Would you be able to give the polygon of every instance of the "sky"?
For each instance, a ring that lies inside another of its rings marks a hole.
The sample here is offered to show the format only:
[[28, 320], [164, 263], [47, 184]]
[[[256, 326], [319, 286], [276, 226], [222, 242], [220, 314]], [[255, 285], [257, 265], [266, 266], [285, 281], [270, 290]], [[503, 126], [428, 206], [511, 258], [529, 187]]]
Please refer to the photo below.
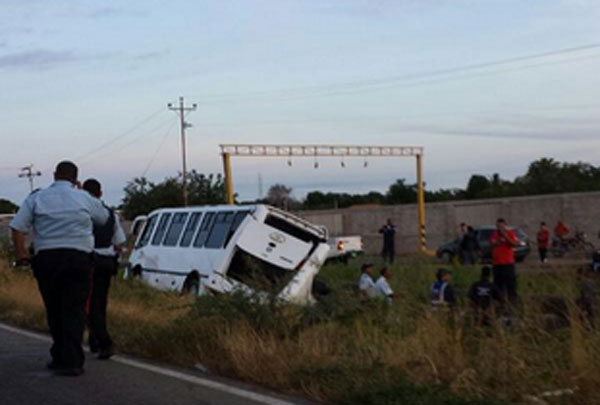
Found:
[[[156, 182], [181, 170], [181, 150], [177, 115], [166, 107], [184, 95], [186, 104], [197, 103], [197, 109], [187, 115], [188, 167], [204, 173], [221, 173], [219, 143], [252, 143], [414, 145], [424, 146], [425, 181], [429, 189], [464, 187], [473, 172], [512, 178], [525, 172], [530, 161], [543, 157], [600, 164], [600, 99], [600, 1], [588, 0], [273, 0], [172, 1], [0, 0], [0, 197], [20, 203], [30, 190], [26, 180], [17, 176], [21, 167], [31, 164], [43, 174], [35, 179], [36, 187], [50, 185], [55, 164], [65, 158], [78, 163], [81, 178], [95, 177], [103, 183], [105, 198], [111, 205], [120, 203], [126, 183], [139, 175]], [[272, 183], [285, 183], [299, 199], [312, 190], [350, 192], [383, 191], [399, 177], [415, 182], [415, 160], [408, 158], [369, 159], [365, 169], [363, 159], [346, 159], [344, 169], [339, 159], [319, 159], [319, 169], [314, 169], [314, 158], [294, 158], [290, 167], [285, 158], [233, 158], [234, 185], [242, 200], [259, 198], [259, 175], [265, 192]]]

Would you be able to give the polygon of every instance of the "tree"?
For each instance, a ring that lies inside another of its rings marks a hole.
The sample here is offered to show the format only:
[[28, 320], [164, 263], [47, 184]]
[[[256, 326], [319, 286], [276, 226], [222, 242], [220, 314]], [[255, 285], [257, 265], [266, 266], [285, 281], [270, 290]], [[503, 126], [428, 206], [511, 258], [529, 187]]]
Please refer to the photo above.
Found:
[[282, 209], [293, 209], [299, 207], [300, 203], [292, 197], [292, 188], [286, 186], [280, 183], [276, 183], [269, 188], [265, 201], [269, 204]]
[[18, 210], [18, 206], [12, 202], [6, 199], [1, 199], [0, 197], [0, 214], [9, 214], [14, 213]]
[[413, 203], [417, 201], [417, 185], [413, 184], [409, 185], [405, 184], [405, 179], [398, 179], [395, 183], [390, 186], [386, 195], [386, 202], [389, 204], [400, 204]]
[[[122, 207], [124, 218], [132, 219], [139, 215], [144, 215], [158, 208], [183, 206], [182, 185], [179, 177], [167, 177], [162, 182], [157, 184], [150, 182], [145, 178], [141, 177], [128, 182], [124, 190], [125, 194]], [[188, 175], [188, 200], [191, 205], [221, 204], [225, 202], [225, 190], [224, 181], [221, 175], [205, 175], [192, 170]]]

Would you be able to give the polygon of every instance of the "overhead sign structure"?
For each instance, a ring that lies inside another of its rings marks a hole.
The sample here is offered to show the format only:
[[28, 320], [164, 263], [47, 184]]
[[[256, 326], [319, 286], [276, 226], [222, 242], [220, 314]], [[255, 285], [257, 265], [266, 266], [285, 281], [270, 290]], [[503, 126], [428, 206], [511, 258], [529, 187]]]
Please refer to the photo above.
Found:
[[416, 157], [417, 192], [419, 239], [419, 247], [421, 251], [426, 251], [425, 204], [424, 198], [423, 165], [424, 148], [420, 146], [385, 146], [363, 145], [329, 145], [307, 144], [296, 145], [276, 144], [222, 144], [220, 147], [223, 160], [227, 200], [227, 204], [234, 204], [234, 191], [231, 164], [231, 156], [244, 157], [309, 157], [313, 158], [322, 157], [333, 157], [337, 158], [352, 157]]

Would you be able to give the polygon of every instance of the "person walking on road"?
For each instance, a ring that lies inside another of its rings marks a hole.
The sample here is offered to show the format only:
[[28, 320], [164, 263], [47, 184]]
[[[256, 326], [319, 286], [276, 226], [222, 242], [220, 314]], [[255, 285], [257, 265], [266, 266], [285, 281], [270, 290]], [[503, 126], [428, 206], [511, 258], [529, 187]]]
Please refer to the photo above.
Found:
[[[89, 295], [92, 264], [91, 254], [94, 247], [93, 224], [103, 225], [108, 219], [109, 214], [99, 201], [78, 188], [79, 184], [77, 180], [78, 170], [76, 165], [69, 161], [62, 161], [56, 167], [54, 175], [54, 183], [48, 188], [34, 192], [27, 197], [10, 224], [16, 252], [17, 265], [31, 263], [46, 310], [47, 320], [53, 342], [50, 352], [52, 360], [46, 365], [58, 375], [77, 376], [83, 374], [84, 355], [82, 343], [86, 320], [86, 301]], [[34, 257], [30, 260], [25, 244], [26, 235], [33, 230]]]
[[[94, 254], [93, 267], [92, 290], [90, 298], [88, 319], [89, 329], [89, 342], [90, 350], [94, 353], [98, 353], [98, 359], [108, 359], [114, 354], [113, 342], [108, 332], [106, 323], [108, 294], [112, 276], [116, 275], [118, 270], [118, 258], [121, 247], [127, 240], [118, 217], [113, 210], [108, 207], [102, 202], [102, 204], [109, 213], [109, 220], [103, 225], [94, 225], [93, 229], [94, 239]], [[83, 184], [83, 189], [95, 198], [100, 199], [102, 195], [101, 185], [96, 179], [88, 179]]]
[[538, 249], [540, 261], [543, 264], [547, 263], [547, 256], [548, 250], [550, 243], [550, 233], [545, 222], [541, 222], [540, 227], [537, 233], [537, 239]]
[[393, 263], [395, 258], [395, 239], [396, 229], [390, 218], [388, 218], [386, 224], [380, 228], [379, 233], [383, 234], [383, 241], [382, 256], [385, 262], [386, 258], [389, 262], [389, 263]]
[[517, 283], [515, 265], [514, 247], [518, 246], [519, 242], [515, 232], [508, 228], [506, 221], [500, 217], [496, 223], [496, 230], [491, 234], [490, 243], [492, 250], [493, 280], [503, 300], [507, 300], [514, 307], [517, 303], [518, 298], [517, 293]]

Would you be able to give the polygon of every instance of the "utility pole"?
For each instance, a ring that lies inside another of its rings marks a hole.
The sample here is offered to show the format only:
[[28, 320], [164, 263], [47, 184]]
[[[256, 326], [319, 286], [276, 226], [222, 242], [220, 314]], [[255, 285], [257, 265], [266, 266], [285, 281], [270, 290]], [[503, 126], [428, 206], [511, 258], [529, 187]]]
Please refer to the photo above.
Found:
[[34, 188], [34, 177], [40, 176], [43, 174], [39, 171], [34, 171], [33, 168], [33, 164], [20, 168], [21, 172], [18, 176], [20, 178], [28, 178], [28, 179], [30, 186], [30, 191], [32, 192]]
[[193, 111], [197, 108], [197, 104], [194, 104], [190, 107], [185, 107], [184, 98], [180, 96], [179, 101], [179, 106], [173, 106], [172, 103], [168, 103], [169, 110], [174, 111], [179, 115], [180, 121], [180, 127], [182, 150], [182, 174], [183, 194], [184, 206], [188, 206], [187, 181], [186, 149], [185, 130], [188, 127], [193, 126], [185, 121], [185, 116], [187, 112]]

